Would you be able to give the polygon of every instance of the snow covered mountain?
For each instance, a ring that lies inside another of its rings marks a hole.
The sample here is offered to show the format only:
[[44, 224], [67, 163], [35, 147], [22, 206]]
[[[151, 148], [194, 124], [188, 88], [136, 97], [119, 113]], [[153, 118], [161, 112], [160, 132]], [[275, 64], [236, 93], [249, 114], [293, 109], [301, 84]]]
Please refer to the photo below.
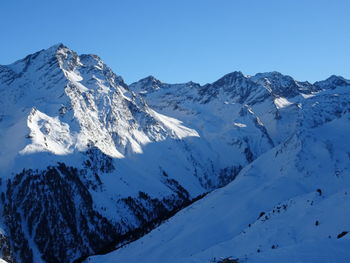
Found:
[[[325, 81], [301, 85], [296, 81], [291, 82], [288, 93], [284, 93], [280, 85], [275, 86], [269, 76], [281, 75], [277, 73], [268, 73], [246, 78], [258, 83], [267, 83], [265, 86], [272, 97], [275, 107], [269, 107], [269, 111], [278, 117], [277, 122], [289, 123], [288, 130], [280, 129], [275, 120], [262, 117], [263, 123], [275, 144], [275, 146], [244, 167], [235, 180], [223, 188], [213, 191], [201, 200], [180, 212], [168, 221], [142, 238], [110, 254], [90, 258], [87, 262], [156, 262], [160, 259], [165, 262], [348, 262], [350, 258], [348, 247], [350, 243], [348, 233], [350, 228], [349, 217], [350, 166], [349, 162], [350, 144], [346, 138], [350, 131], [350, 83], [342, 78], [333, 76]], [[260, 109], [254, 102], [250, 101], [251, 108]], [[272, 132], [272, 127], [277, 128], [279, 132]], [[277, 83], [286, 83], [281, 78]]]
[[[350, 105], [350, 82], [341, 77], [333, 76], [326, 80], [314, 83], [300, 82], [276, 72], [247, 76], [235, 71], [210, 84], [200, 85], [192, 82], [181, 84], [166, 84], [151, 76], [134, 83], [129, 86], [95, 55], [79, 55], [62, 44], [32, 54], [10, 65], [0, 66], [0, 173], [1, 197], [0, 250], [6, 262], [83, 262], [120, 262], [209, 262], [214, 258], [233, 256], [257, 261], [264, 257], [287, 257], [304, 245], [307, 252], [318, 247], [309, 240], [318, 239], [322, 245], [337, 249], [339, 242], [345, 242], [346, 236], [341, 240], [334, 240], [334, 234], [347, 229], [346, 220], [326, 220], [326, 209], [340, 218], [346, 216], [346, 188], [350, 186], [347, 178], [350, 147], [343, 138], [348, 133]], [[144, 237], [105, 256], [87, 257], [108, 252], [143, 236]], [[305, 221], [317, 218], [317, 231], [304, 225]], [[209, 193], [207, 196], [172, 217], [175, 213]], [[171, 219], [149, 234], [145, 235], [171, 216]], [[270, 246], [277, 248], [271, 252], [266, 249]], [[337, 201], [342, 204], [332, 208]]]
[[196, 168], [188, 143], [198, 138], [198, 133], [193, 129], [186, 127], [178, 120], [163, 115], [151, 109], [141, 98], [134, 95], [120, 77], [116, 75], [95, 55], [79, 55], [60, 44], [31, 55], [8, 66], [1, 66], [0, 73], [1, 129], [0, 172], [2, 180], [3, 224], [11, 243], [13, 256], [19, 262], [70, 262], [98, 252], [118, 243], [137, 237], [140, 227], [143, 231], [185, 205], [195, 197], [207, 191], [194, 175], [194, 169], [201, 175], [208, 165]]

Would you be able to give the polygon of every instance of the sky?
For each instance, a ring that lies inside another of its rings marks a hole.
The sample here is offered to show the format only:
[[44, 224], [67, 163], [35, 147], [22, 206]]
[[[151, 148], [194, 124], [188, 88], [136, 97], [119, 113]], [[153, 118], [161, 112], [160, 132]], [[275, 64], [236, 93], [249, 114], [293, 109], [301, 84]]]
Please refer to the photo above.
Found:
[[245, 74], [252, 75], [259, 72], [278, 71], [303, 81], [307, 80], [311, 82], [324, 79], [333, 74], [350, 78], [350, 0], [123, 0], [95, 0], [12, 0], [0, 2], [0, 64], [5, 65], [13, 62], [39, 50], [47, 48], [57, 43], [62, 43], [80, 54], [97, 54], [117, 74], [122, 76], [128, 84], [147, 76], [152, 75], [164, 82], [177, 83], [192, 81], [202, 84], [212, 82], [231, 71], [241, 71]]

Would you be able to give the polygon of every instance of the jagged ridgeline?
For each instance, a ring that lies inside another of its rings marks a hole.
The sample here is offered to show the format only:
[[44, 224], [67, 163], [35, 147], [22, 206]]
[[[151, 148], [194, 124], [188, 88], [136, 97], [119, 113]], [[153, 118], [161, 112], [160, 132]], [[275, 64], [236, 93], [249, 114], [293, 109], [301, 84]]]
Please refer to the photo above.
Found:
[[[324, 81], [314, 83], [300, 82], [276, 72], [246, 76], [239, 72], [230, 73], [211, 84], [201, 85], [192, 82], [181, 84], [166, 84], [150, 76], [129, 86], [95, 55], [80, 55], [61, 44], [30, 55], [10, 65], [0, 66], [0, 127], [1, 227], [0, 243], [2, 258], [8, 262], [80, 262], [92, 255], [107, 253], [129, 242], [139, 238], [182, 209], [212, 190], [225, 186], [237, 178], [242, 170], [275, 147], [279, 147], [303, 129], [317, 127], [332, 120], [350, 108], [348, 101], [344, 96], [327, 96], [320, 105], [315, 105], [315, 98], [330, 91], [349, 86], [349, 81], [335, 75]], [[303, 107], [313, 109], [306, 112]]]

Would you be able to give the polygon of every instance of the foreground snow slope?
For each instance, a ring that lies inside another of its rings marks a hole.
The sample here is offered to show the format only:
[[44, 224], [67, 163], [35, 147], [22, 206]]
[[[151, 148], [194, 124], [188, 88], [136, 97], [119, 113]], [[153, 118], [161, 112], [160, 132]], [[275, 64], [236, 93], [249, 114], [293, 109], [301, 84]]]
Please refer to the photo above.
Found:
[[350, 131], [349, 86], [345, 85], [331, 90], [323, 91], [303, 102], [296, 123], [297, 129], [288, 139], [271, 150], [262, 155], [242, 170], [234, 181], [225, 187], [214, 191], [201, 200], [180, 212], [168, 221], [142, 238], [112, 253], [102, 256], [91, 257], [87, 262], [201, 262], [216, 262], [226, 257], [238, 258], [240, 262], [349, 262], [350, 256], [348, 248], [350, 235], [340, 236], [350, 230], [349, 212], [350, 200], [350, 142], [346, 139]]

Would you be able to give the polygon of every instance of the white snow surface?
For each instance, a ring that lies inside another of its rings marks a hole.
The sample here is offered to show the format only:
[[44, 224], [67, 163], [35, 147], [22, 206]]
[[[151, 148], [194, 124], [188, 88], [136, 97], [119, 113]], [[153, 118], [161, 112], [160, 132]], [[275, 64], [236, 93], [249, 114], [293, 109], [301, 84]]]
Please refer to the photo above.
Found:
[[60, 122], [59, 117], [52, 118], [41, 112], [35, 109], [33, 109], [29, 115], [27, 121], [27, 125], [30, 131], [29, 137], [30, 137], [32, 141], [31, 144], [26, 145], [24, 149], [19, 152], [22, 154], [28, 154], [38, 152], [46, 151], [51, 152], [58, 155], [63, 155], [68, 154], [72, 152], [72, 148], [76, 140], [74, 135], [70, 133], [69, 125], [65, 123]]
[[285, 98], [276, 98], [274, 101], [274, 102], [276, 105], [278, 109], [280, 109], [291, 105], [293, 103], [289, 101]]

